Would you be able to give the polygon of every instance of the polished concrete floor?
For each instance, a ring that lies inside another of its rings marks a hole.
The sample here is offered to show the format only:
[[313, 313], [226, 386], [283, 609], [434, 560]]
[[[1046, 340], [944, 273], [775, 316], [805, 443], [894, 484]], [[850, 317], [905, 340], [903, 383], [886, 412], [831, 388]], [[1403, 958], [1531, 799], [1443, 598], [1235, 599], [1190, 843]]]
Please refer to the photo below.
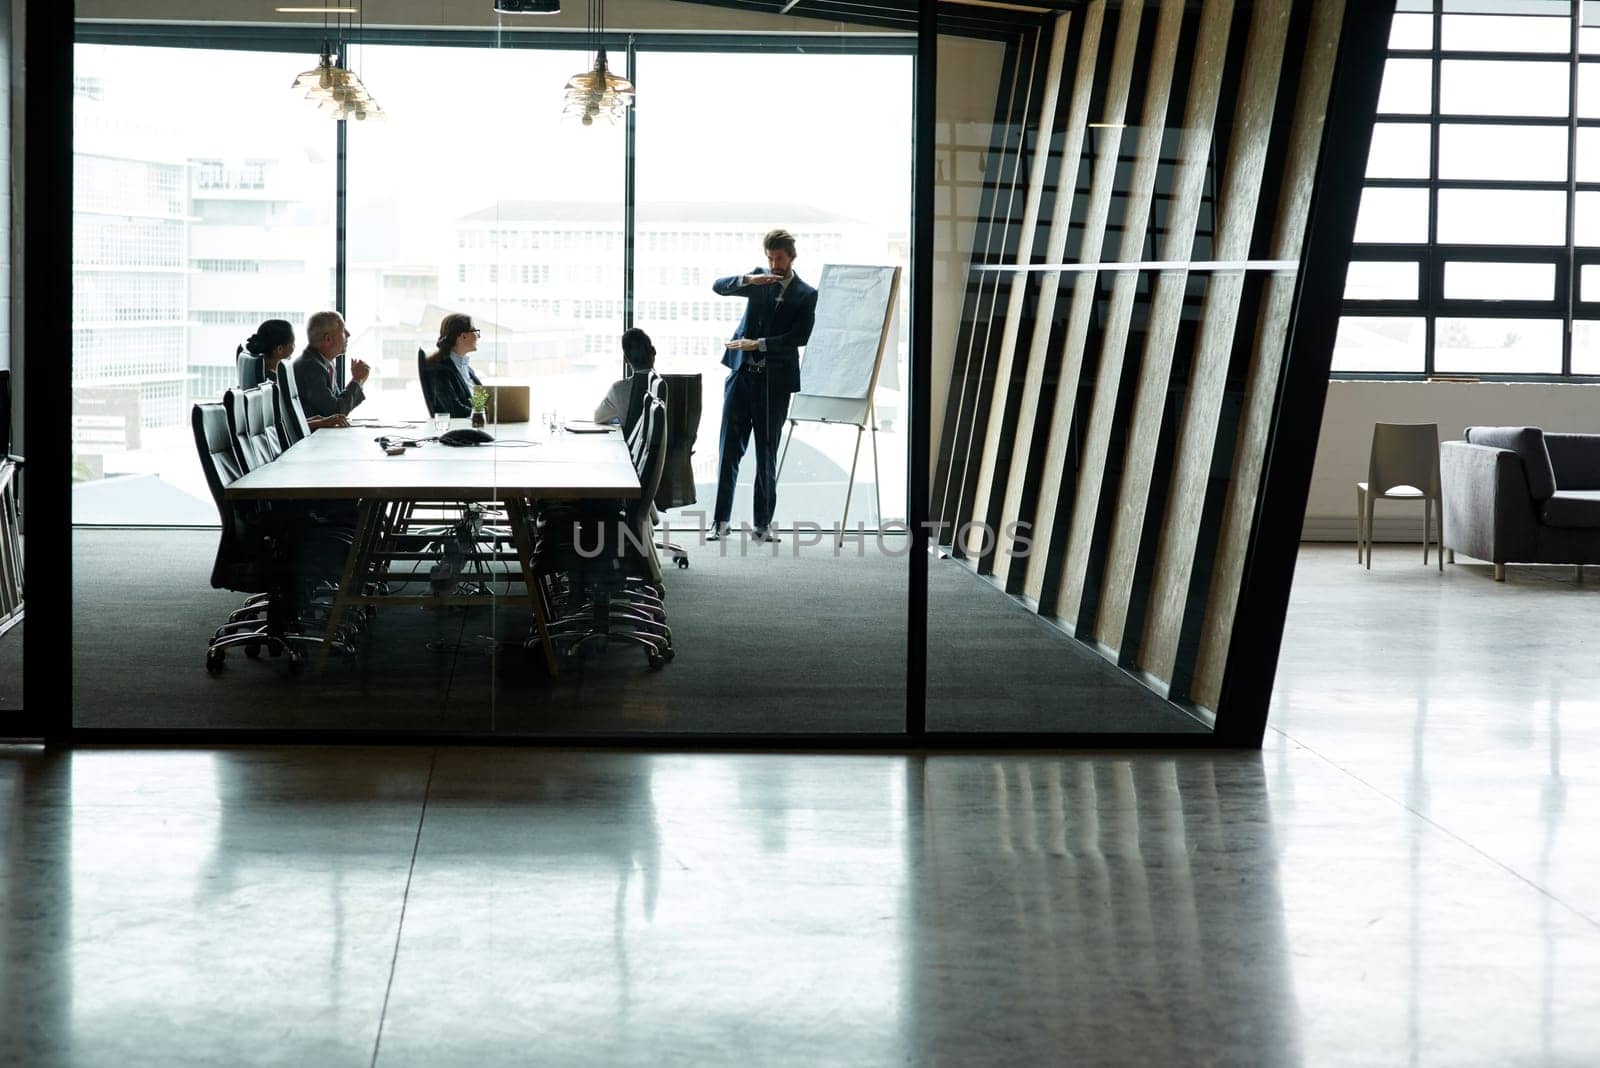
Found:
[[43, 1064], [1364, 1064], [1593, 1064], [1600, 1060], [1600, 574], [1579, 585], [1571, 569], [1514, 569], [1504, 585], [1476, 565], [1425, 571], [1410, 550], [1381, 550], [1370, 573], [1342, 546], [1303, 551], [1271, 728], [1259, 752], [892, 755], [654, 754], [516, 749], [0, 750], [0, 1063]]

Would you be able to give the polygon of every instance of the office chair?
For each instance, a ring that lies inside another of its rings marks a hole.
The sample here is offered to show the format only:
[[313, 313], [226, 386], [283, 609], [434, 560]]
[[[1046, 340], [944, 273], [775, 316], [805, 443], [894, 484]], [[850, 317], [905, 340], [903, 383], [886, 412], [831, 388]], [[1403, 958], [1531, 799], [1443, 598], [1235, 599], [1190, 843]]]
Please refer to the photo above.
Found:
[[289, 360], [283, 360], [278, 365], [275, 377], [279, 432], [285, 450], [312, 433], [299, 398], [297, 383]]
[[[637, 426], [648, 397], [666, 405], [669, 428], [667, 440], [675, 442], [674, 431], [680, 431], [686, 435], [686, 448], [691, 451], [699, 419], [700, 375], [661, 375], [652, 368], [636, 373], [631, 377], [628, 401], [621, 428], [625, 436], [631, 435]], [[682, 496], [681, 482], [684, 476], [670, 454], [664, 483], [670, 482], [670, 492], [654, 501], [657, 511], [651, 520], [659, 520], [659, 511], [675, 505], [661, 503], [661, 499], [670, 499]], [[669, 554], [679, 568], [688, 568], [689, 560], [686, 549], [663, 538], [655, 547]], [[686, 452], [682, 471], [687, 471], [688, 497], [683, 503], [694, 503], [693, 472], [688, 470]], [[675, 381], [681, 384], [677, 392], [681, 398], [674, 407], [674, 390], [669, 383]], [[694, 414], [692, 423], [685, 424], [691, 401]]]
[[646, 397], [652, 397], [659, 401], [665, 401], [665, 380], [654, 369], [650, 368], [633, 374], [629, 379], [630, 388], [627, 406], [621, 425], [621, 431], [626, 436], [632, 433], [645, 409]]
[[275, 388], [270, 384], [264, 383], [256, 387], [242, 390], [227, 390], [223, 399], [229, 430], [235, 442], [236, 452], [241, 469], [246, 472], [274, 461], [284, 451], [276, 428]]
[[[637, 500], [589, 502], [546, 509], [536, 533], [534, 563], [537, 579], [550, 590], [551, 617], [547, 629], [565, 657], [576, 656], [588, 643], [616, 638], [643, 646], [651, 669], [656, 671], [675, 656], [665, 610], [661, 571], [652, 542], [652, 502], [664, 471], [668, 443], [665, 405], [647, 390], [642, 411], [628, 442], [643, 493]], [[532, 649], [539, 640], [532, 635], [526, 644]]]
[[[193, 405], [191, 421], [197, 453], [221, 521], [221, 535], [211, 577], [212, 587], [253, 594], [251, 600], [216, 631], [207, 648], [206, 667], [212, 675], [222, 672], [228, 649], [241, 645], [254, 658], [264, 646], [275, 656], [288, 654], [290, 674], [302, 672], [305, 658], [296, 644], [321, 642], [323, 637], [306, 633], [299, 606], [309, 602], [311, 587], [339, 575], [351, 544], [348, 532], [315, 521], [293, 509], [278, 509], [252, 502], [231, 503], [224, 490], [247, 472], [238, 455], [239, 440], [232, 427], [229, 406], [213, 402]], [[351, 651], [345, 630], [335, 640], [335, 648]]]
[[[671, 374], [661, 376], [664, 382], [668, 424], [667, 428], [668, 452], [665, 470], [654, 502], [658, 513], [694, 504], [697, 500], [692, 459], [702, 412], [702, 376], [698, 374]], [[656, 546], [669, 555], [680, 569], [690, 566], [687, 550], [664, 537]]]
[[265, 380], [264, 358], [248, 353], [241, 344], [236, 351], [236, 358], [238, 389], [248, 389], [259, 385]]
[[448, 409], [449, 405], [437, 406], [437, 399], [432, 384], [433, 376], [429, 373], [426, 363], [427, 354], [423, 348], [419, 347], [417, 351], [417, 372], [422, 396], [426, 409], [426, 416], [431, 419], [436, 411], [444, 411]]

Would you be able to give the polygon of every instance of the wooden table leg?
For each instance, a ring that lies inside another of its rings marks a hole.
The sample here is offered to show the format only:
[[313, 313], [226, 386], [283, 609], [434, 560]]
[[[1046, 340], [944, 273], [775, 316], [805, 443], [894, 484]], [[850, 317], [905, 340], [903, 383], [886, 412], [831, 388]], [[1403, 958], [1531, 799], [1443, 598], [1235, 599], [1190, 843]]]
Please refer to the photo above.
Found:
[[359, 502], [354, 535], [339, 585], [329, 609], [329, 614], [319, 658], [319, 669], [325, 665], [338, 631], [346, 603], [350, 598], [358, 580], [358, 575], [364, 575], [368, 544], [374, 524], [373, 517], [377, 502], [371, 499], [364, 499]]
[[545, 663], [551, 677], [559, 676], [559, 668], [548, 627], [543, 594], [534, 571], [533, 546], [526, 520], [531, 518], [532, 510], [527, 507], [528, 502], [520, 500], [507, 501], [512, 534], [531, 604], [537, 634], [544, 652]]

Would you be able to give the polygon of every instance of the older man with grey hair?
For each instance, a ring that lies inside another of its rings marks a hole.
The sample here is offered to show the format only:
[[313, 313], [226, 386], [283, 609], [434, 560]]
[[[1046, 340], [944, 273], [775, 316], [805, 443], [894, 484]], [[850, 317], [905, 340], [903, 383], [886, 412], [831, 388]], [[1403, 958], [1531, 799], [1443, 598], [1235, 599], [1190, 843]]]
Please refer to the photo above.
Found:
[[306, 329], [308, 345], [292, 366], [302, 406], [307, 417], [347, 415], [364, 400], [363, 385], [371, 371], [366, 363], [358, 359], [350, 360], [350, 383], [342, 389], [337, 388], [335, 380], [335, 361], [346, 349], [350, 336], [341, 315], [334, 311], [321, 311], [309, 317]]

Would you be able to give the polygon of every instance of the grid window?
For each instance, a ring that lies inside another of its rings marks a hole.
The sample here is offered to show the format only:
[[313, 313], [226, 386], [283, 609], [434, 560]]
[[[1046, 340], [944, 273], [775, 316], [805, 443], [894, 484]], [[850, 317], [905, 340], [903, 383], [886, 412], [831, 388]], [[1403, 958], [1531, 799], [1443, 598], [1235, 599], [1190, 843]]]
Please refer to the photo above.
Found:
[[1567, 194], [1562, 191], [1490, 189], [1442, 189], [1438, 195], [1438, 228], [1436, 239], [1441, 244], [1505, 245], [1560, 245], [1565, 243]]
[[1440, 111], [1445, 115], [1562, 117], [1569, 113], [1569, 67], [1566, 63], [1447, 59], [1440, 63]]
[[1600, 27], [1585, 27], [1582, 12], [1595, 5], [1566, 4], [1493, 11], [1438, 0], [1411, 4], [1394, 18], [1345, 293], [1346, 306], [1335, 344], [1334, 373], [1420, 375], [1439, 373], [1513, 377], [1600, 375], [1600, 321], [1574, 320], [1578, 306], [1600, 304], [1600, 265], [1591, 249], [1600, 248], [1600, 121], [1600, 69]]
[[1444, 297], [1448, 300], [1509, 301], [1551, 301], [1554, 297], [1556, 270], [1555, 264], [1482, 262], [1447, 262], [1444, 271]]
[[1445, 124], [1439, 130], [1439, 178], [1449, 180], [1495, 180], [1549, 182], [1566, 180], [1569, 132], [1566, 126], [1532, 126], [1464, 124]]
[[1347, 274], [1345, 300], [1410, 301], [1420, 299], [1418, 263], [1399, 261], [1351, 261]]
[[1411, 179], [1425, 179], [1431, 176], [1431, 127], [1421, 123], [1378, 123], [1374, 129], [1366, 174], [1370, 178]]
[[1495, 373], [1511, 367], [1521, 374], [1558, 374], [1561, 366], [1563, 322], [1556, 320], [1440, 317], [1436, 324], [1435, 364], [1438, 371], [1450, 373]]

